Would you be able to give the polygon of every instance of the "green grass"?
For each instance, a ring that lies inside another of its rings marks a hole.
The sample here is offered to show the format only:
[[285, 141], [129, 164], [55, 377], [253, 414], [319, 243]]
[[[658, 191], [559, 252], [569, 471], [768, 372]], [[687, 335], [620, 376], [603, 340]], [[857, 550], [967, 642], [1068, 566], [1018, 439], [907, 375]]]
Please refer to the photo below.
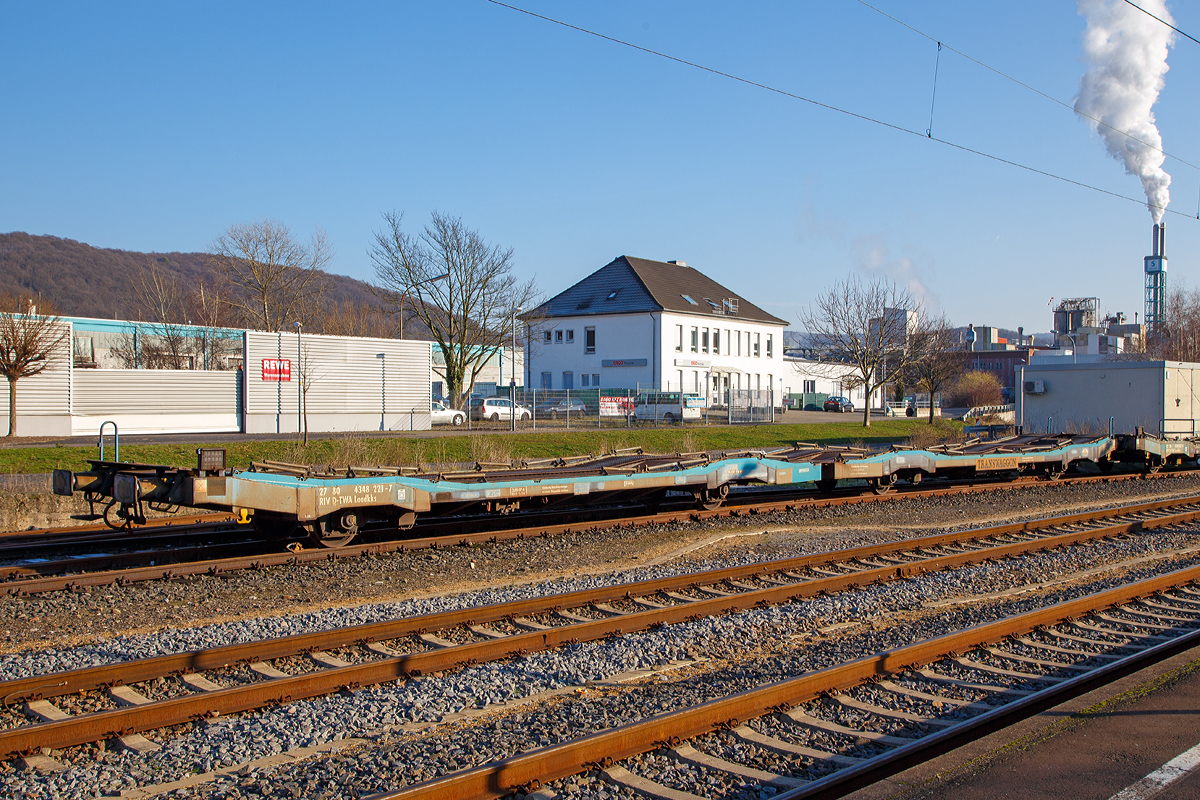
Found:
[[[429, 438], [352, 436], [312, 439], [307, 447], [290, 440], [205, 444], [200, 437], [192, 444], [124, 444], [121, 448], [122, 461], [190, 467], [196, 466], [196, 447], [215, 447], [227, 450], [227, 466], [247, 468], [252, 460], [269, 459], [308, 464], [353, 465], [399, 465], [506, 460], [603, 453], [616, 448], [640, 446], [651, 452], [669, 452], [783, 447], [799, 441], [833, 444], [858, 444], [877, 445], [906, 441], [915, 433], [923, 437], [931, 432], [926, 420], [890, 419], [874, 421], [868, 429], [853, 421], [800, 425], [730, 426], [588, 430], [558, 430], [534, 433], [455, 435]], [[100, 456], [97, 447], [50, 446], [46, 447], [0, 449], [0, 473], [44, 473], [56, 468], [86, 469], [86, 460]], [[937, 428], [954, 436], [961, 432], [961, 424], [941, 423]]]

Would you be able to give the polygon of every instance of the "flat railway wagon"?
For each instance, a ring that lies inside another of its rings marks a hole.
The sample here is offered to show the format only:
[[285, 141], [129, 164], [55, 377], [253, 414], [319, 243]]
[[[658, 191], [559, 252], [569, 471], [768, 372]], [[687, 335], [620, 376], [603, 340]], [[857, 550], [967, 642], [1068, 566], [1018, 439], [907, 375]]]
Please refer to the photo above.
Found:
[[1083, 461], [1110, 468], [1113, 461], [1174, 464], [1196, 460], [1196, 441], [1163, 440], [1140, 433], [1122, 437], [1077, 435], [1021, 436], [916, 449], [897, 445], [882, 451], [801, 443], [780, 450], [653, 455], [632, 447], [603, 456], [533, 460], [502, 464], [479, 463], [469, 470], [437, 472], [406, 467], [356, 466], [343, 470], [270, 461], [255, 462], [246, 470], [225, 469], [223, 450], [200, 450], [197, 469], [96, 460], [86, 472], [54, 471], [54, 493], [69, 496], [78, 491], [113, 528], [145, 521], [144, 508], [181, 507], [231, 512], [252, 523], [262, 535], [283, 539], [303, 529], [316, 544], [329, 547], [345, 546], [367, 525], [406, 530], [420, 518], [489, 513], [506, 514], [531, 509], [579, 507], [636, 503], [653, 509], [669, 496], [691, 496], [701, 508], [719, 508], [734, 486], [815, 484], [819, 491], [832, 491], [840, 482], [855, 481], [882, 495], [900, 482], [916, 483], [933, 478], [1015, 477], [1024, 474], [1054, 479]]

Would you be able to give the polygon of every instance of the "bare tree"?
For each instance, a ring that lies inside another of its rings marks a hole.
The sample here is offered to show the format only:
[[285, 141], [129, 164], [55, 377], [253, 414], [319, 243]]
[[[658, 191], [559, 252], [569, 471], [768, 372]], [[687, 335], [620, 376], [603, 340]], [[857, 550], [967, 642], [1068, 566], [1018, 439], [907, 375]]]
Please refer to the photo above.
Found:
[[210, 259], [230, 288], [229, 302], [238, 310], [244, 323], [249, 327], [265, 331], [278, 331], [290, 326], [297, 318], [310, 312], [326, 286], [324, 269], [332, 257], [332, 249], [324, 231], [317, 227], [307, 245], [298, 241], [286, 225], [278, 221], [264, 219], [252, 223], [231, 225], [210, 247]]
[[193, 290], [186, 304], [190, 338], [190, 351], [196, 355], [204, 370], [220, 370], [228, 368], [227, 358], [235, 353], [240, 355], [242, 338], [240, 332], [231, 330], [235, 323], [232, 306], [218, 288], [200, 282]]
[[912, 336], [914, 348], [920, 357], [909, 367], [908, 378], [916, 386], [930, 394], [929, 423], [934, 423], [934, 396], [948, 387], [962, 374], [966, 364], [966, 352], [956, 332], [945, 317], [929, 320]]
[[183, 294], [177, 280], [160, 269], [156, 263], [151, 263], [146, 271], [138, 274], [139, 285], [136, 291], [136, 299], [147, 313], [147, 321], [154, 323], [152, 330], [153, 339], [145, 346], [146, 368], [184, 369], [189, 367], [191, 345], [188, 327], [183, 323], [185, 313]]
[[68, 326], [50, 309], [43, 307], [41, 314], [29, 299], [10, 294], [0, 297], [0, 375], [7, 379], [9, 391], [9, 423], [8, 438], [16, 435], [17, 383], [19, 379], [36, 375], [49, 368], [51, 355], [68, 343]]
[[857, 277], [850, 277], [818, 296], [800, 318], [801, 325], [807, 330], [812, 346], [826, 363], [825, 370], [844, 372], [849, 366], [851, 376], [864, 390], [863, 426], [870, 426], [870, 396], [894, 375], [901, 375], [920, 358], [916, 335], [923, 327], [923, 314], [912, 294], [892, 282], [878, 278], [865, 281]]
[[343, 299], [335, 303], [324, 305], [317, 320], [322, 334], [333, 335], [378, 338], [397, 338], [398, 328], [398, 318], [383, 308], [375, 306], [356, 306], [352, 301]]
[[368, 252], [376, 267], [377, 294], [398, 307], [403, 297], [412, 314], [428, 328], [444, 359], [447, 388], [451, 401], [458, 407], [464, 387], [470, 386], [491, 357], [513, 340], [517, 313], [523, 308], [532, 308], [537, 299], [533, 280], [520, 284], [513, 274], [512, 249], [487, 244], [477, 232], [466, 227], [461, 219], [433, 212], [430, 223], [415, 236], [402, 230], [402, 213], [384, 213], [385, 228], [375, 233], [375, 242]]

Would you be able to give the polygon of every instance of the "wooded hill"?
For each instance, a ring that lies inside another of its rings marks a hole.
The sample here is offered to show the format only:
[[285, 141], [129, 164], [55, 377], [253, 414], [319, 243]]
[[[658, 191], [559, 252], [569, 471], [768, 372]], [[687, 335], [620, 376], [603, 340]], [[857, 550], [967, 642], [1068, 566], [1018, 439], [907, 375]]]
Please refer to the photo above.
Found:
[[[14, 293], [49, 300], [60, 314], [67, 316], [120, 319], [144, 319], [146, 314], [135, 298], [140, 276], [151, 263], [175, 277], [181, 286], [219, 285], [219, 277], [204, 253], [150, 253], [98, 248], [70, 239], [15, 232], [0, 235], [0, 293]], [[326, 302], [360, 308], [382, 308], [381, 302], [370, 292], [366, 283], [346, 276], [329, 274]]]

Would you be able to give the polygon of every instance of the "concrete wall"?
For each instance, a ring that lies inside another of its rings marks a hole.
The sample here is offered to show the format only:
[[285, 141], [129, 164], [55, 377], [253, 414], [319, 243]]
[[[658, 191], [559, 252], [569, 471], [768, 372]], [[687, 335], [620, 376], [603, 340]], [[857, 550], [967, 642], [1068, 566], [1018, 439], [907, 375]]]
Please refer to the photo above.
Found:
[[[1107, 432], [1111, 416], [1115, 432], [1130, 432], [1141, 426], [1148, 432], [1191, 436], [1195, 430], [1197, 416], [1200, 412], [1200, 364], [1181, 362], [1148, 361], [1066, 364], [1032, 364], [1018, 371], [1017, 420], [1027, 432], [1046, 432], [1048, 425], [1055, 431]], [[1042, 381], [1046, 391], [1039, 395], [1025, 391], [1025, 382]]]
[[[430, 351], [429, 342], [284, 333], [247, 332], [245, 342], [246, 374], [244, 384], [245, 433], [296, 433], [301, 422], [298, 413], [301, 378], [306, 379], [310, 387], [304, 397], [309, 432], [404, 430], [428, 430], [430, 426]], [[287, 360], [290, 371], [288, 380], [268, 380], [264, 375], [263, 359]]]

